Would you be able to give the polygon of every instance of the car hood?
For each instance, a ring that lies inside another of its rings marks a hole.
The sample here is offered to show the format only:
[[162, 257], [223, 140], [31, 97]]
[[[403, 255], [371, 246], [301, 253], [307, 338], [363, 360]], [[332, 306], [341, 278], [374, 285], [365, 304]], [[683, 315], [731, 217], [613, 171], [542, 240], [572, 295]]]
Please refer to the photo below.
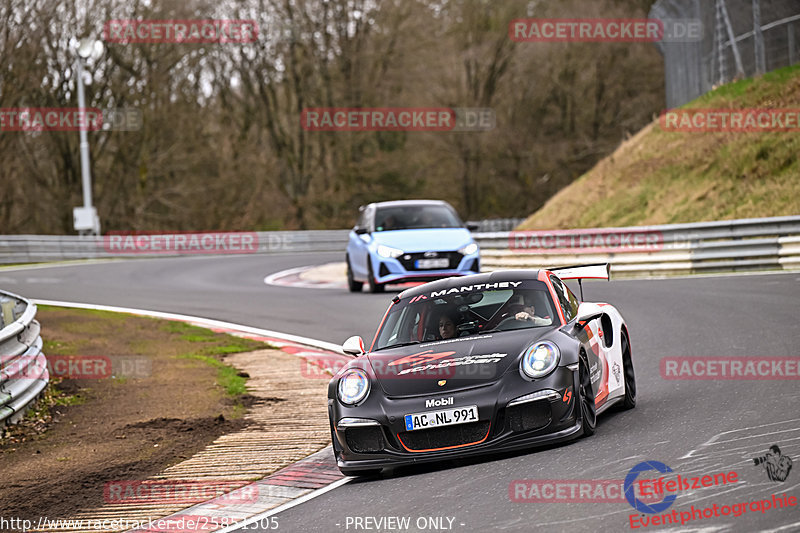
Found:
[[375, 243], [397, 248], [409, 253], [432, 251], [454, 251], [473, 242], [470, 232], [465, 228], [439, 228], [435, 229], [414, 229], [376, 232], [372, 234]]
[[368, 359], [379, 384], [386, 395], [395, 397], [437, 394], [488, 384], [496, 381], [509, 369], [518, 365], [520, 355], [529, 345], [550, 332], [554, 328], [532, 328], [440, 341], [436, 341], [369, 353]]

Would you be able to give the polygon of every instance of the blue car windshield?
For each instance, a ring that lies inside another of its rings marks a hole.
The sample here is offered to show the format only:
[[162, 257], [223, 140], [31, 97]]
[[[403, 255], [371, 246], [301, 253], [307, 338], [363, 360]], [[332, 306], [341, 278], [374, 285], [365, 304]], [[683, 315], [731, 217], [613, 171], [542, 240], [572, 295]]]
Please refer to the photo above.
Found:
[[[398, 346], [513, 330], [553, 326], [559, 323], [555, 307], [545, 284], [539, 281], [527, 280], [522, 282], [504, 282], [490, 285], [489, 289], [462, 291], [461, 287], [428, 294], [426, 298], [417, 297], [404, 299], [392, 306], [390, 311], [377, 334], [373, 351]], [[505, 285], [498, 288], [492, 285]]]
[[376, 210], [375, 219], [375, 231], [387, 231], [413, 229], [436, 228], [461, 228], [463, 224], [456, 214], [449, 207], [442, 205], [408, 205], [404, 206], [380, 207]]

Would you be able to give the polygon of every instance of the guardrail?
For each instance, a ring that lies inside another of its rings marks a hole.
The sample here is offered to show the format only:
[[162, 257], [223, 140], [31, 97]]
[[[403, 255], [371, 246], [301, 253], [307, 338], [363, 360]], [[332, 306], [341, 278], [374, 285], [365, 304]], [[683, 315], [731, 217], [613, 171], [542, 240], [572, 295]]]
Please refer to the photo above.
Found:
[[42, 351], [43, 342], [40, 336], [40, 325], [35, 319], [37, 308], [33, 303], [17, 295], [0, 291], [0, 426], [18, 421], [47, 385], [49, 378], [46, 359]]
[[[525, 232], [510, 231], [473, 233], [480, 245], [483, 269], [530, 268], [610, 261], [614, 277], [650, 276], [712, 272], [794, 269], [800, 268], [800, 216], [789, 216], [701, 223], [576, 230]], [[223, 254], [305, 252], [344, 252], [350, 230], [320, 230], [237, 233], [109, 235], [103, 236], [0, 236], [0, 263], [19, 263], [79, 259], [126, 257], [155, 257], [198, 254]], [[499, 220], [494, 227], [507, 227], [514, 219]], [[491, 227], [492, 221], [484, 221], [483, 227]]]
[[780, 217], [683, 224], [559, 231], [515, 231], [475, 235], [481, 247], [483, 268], [490, 270], [505, 268], [529, 268], [587, 263], [610, 263], [613, 277], [630, 277], [765, 270], [791, 270], [800, 268], [800, 216]]
[[123, 233], [98, 236], [0, 235], [0, 264], [125, 257], [158, 257], [171, 256], [295, 252], [318, 252], [343, 251], [347, 244], [349, 230], [313, 230], [307, 231], [172, 233]]

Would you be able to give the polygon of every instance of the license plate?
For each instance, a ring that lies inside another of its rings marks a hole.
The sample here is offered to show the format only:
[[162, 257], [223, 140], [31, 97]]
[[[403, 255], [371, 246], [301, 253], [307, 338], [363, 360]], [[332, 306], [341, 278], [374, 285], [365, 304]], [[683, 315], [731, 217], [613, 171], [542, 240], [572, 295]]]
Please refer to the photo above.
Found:
[[452, 408], [443, 410], [411, 414], [405, 415], [405, 426], [407, 431], [411, 431], [415, 430], [474, 422], [478, 421], [478, 407], [474, 405], [468, 407]]
[[416, 267], [419, 269], [430, 269], [445, 268], [449, 267], [449, 259], [445, 258], [439, 258], [435, 259], [420, 259], [416, 261]]

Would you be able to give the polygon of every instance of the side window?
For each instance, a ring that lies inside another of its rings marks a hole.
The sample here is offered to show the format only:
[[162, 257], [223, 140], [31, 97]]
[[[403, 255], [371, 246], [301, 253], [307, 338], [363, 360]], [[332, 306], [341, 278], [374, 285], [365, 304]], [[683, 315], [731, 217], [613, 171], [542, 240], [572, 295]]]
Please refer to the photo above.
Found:
[[568, 286], [564, 285], [566, 289], [569, 300], [570, 306], [573, 312], [573, 316], [577, 316], [577, 313], [580, 302], [575, 295], [571, 291]]
[[373, 225], [374, 220], [375, 208], [373, 207], [369, 207], [365, 209], [364, 214], [363, 227], [367, 228], [370, 233], [374, 231], [375, 229]]
[[360, 227], [361, 228], [365, 227], [366, 221], [366, 211], [367, 213], [366, 207], [359, 212], [356, 223], [356, 227]]
[[560, 305], [564, 313], [565, 319], [569, 322], [577, 316], [578, 302], [577, 298], [569, 290], [555, 275], [551, 275], [550, 279], [554, 288]]

